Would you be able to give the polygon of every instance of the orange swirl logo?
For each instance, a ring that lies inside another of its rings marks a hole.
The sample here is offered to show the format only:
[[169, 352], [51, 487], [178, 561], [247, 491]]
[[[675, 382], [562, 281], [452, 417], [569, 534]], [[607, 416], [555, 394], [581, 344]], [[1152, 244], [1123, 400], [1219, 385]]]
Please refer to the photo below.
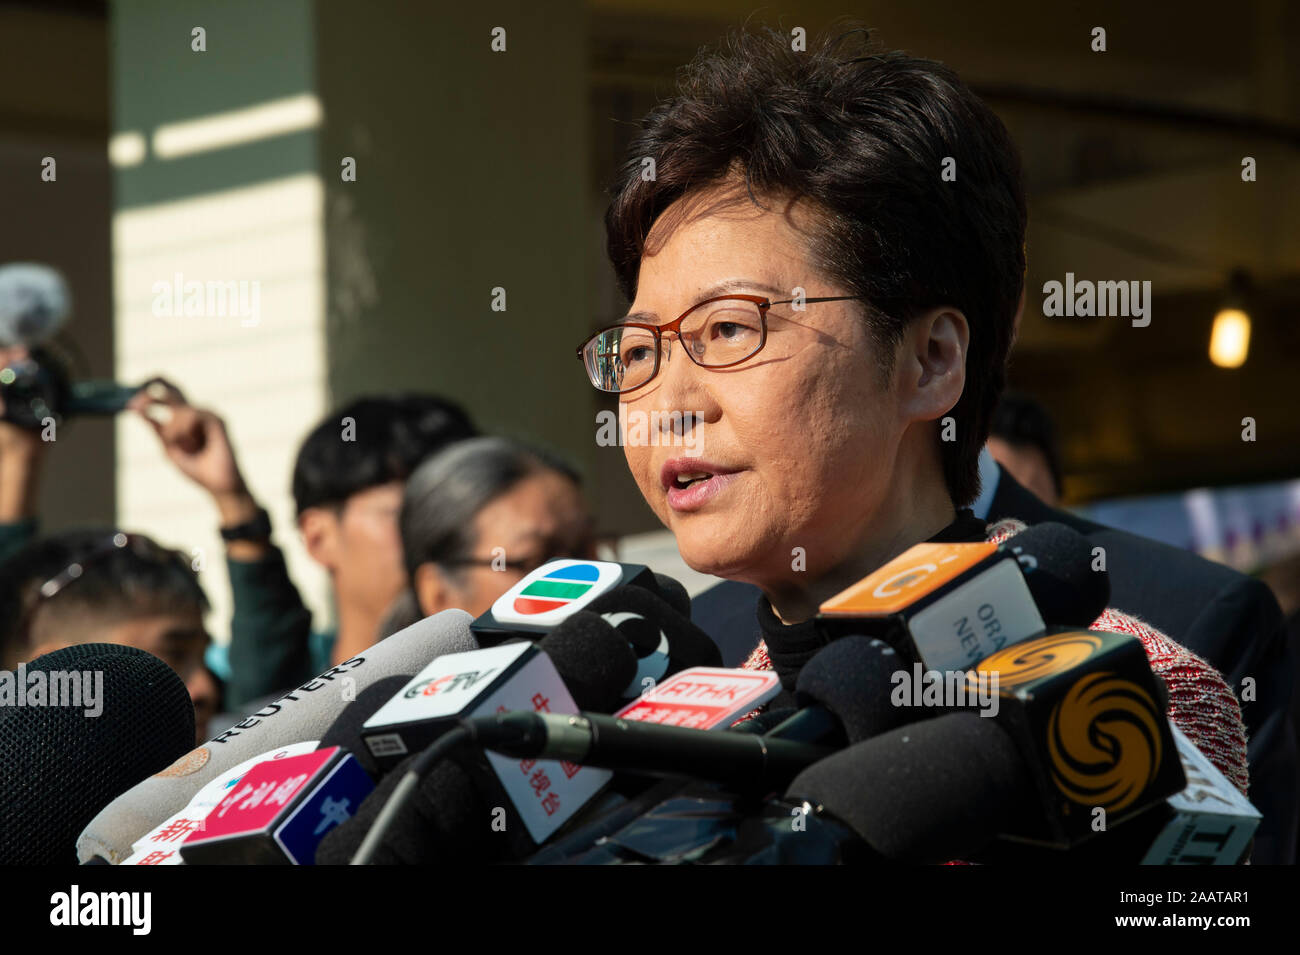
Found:
[[1001, 689], [1010, 689], [1080, 665], [1100, 649], [1103, 642], [1101, 637], [1081, 632], [1073, 632], [1050, 635], [1026, 641], [994, 653], [976, 666], [979, 671], [998, 672]]
[[1161, 764], [1162, 748], [1160, 710], [1145, 689], [1110, 672], [1093, 673], [1078, 680], [1054, 708], [1049, 721], [1047, 740], [1052, 766], [1052, 777], [1059, 790], [1074, 802], [1089, 806], [1101, 806], [1110, 813], [1130, 806], [1153, 781]]

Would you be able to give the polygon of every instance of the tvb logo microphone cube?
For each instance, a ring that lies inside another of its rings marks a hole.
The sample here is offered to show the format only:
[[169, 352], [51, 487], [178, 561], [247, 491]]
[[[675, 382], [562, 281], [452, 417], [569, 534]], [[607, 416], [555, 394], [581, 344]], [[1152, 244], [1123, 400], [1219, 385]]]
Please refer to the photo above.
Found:
[[643, 565], [588, 560], [561, 559], [551, 561], [532, 571], [495, 601], [491, 608], [470, 626], [477, 632], [506, 632], [543, 633], [551, 631], [571, 615], [585, 608], [602, 595], [624, 584], [633, 583], [657, 592], [653, 574]]

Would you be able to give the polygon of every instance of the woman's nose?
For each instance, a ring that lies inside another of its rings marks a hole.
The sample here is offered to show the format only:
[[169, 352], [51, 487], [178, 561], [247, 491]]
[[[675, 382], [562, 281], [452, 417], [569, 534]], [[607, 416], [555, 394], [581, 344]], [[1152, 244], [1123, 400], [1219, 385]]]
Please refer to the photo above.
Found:
[[656, 395], [656, 404], [666, 407], [680, 408], [683, 396], [695, 390], [694, 371], [702, 371], [689, 359], [672, 362], [671, 360], [678, 344], [684, 349], [688, 344], [675, 333], [669, 333], [662, 339], [664, 344], [658, 376], [661, 380]]

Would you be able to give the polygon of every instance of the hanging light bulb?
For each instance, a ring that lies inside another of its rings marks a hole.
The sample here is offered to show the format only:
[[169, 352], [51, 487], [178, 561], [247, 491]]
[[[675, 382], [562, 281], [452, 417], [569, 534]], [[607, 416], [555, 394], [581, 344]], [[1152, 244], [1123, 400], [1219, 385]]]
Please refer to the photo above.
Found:
[[1228, 293], [1222, 306], [1216, 314], [1213, 323], [1209, 348], [1209, 357], [1216, 366], [1229, 369], [1240, 368], [1244, 363], [1248, 355], [1251, 332], [1251, 319], [1246, 307], [1248, 284], [1244, 271], [1236, 270], [1229, 279]]

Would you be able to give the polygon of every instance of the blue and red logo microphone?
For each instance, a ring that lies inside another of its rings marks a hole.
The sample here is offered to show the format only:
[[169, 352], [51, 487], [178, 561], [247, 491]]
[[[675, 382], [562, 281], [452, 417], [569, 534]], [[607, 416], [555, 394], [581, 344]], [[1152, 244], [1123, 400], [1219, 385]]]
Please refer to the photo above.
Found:
[[653, 573], [643, 565], [590, 560], [558, 559], [547, 563], [529, 573], [494, 602], [490, 609], [471, 624], [481, 645], [486, 646], [498, 639], [510, 633], [548, 633], [573, 614], [585, 608], [602, 595], [622, 585], [632, 583], [658, 593]]

